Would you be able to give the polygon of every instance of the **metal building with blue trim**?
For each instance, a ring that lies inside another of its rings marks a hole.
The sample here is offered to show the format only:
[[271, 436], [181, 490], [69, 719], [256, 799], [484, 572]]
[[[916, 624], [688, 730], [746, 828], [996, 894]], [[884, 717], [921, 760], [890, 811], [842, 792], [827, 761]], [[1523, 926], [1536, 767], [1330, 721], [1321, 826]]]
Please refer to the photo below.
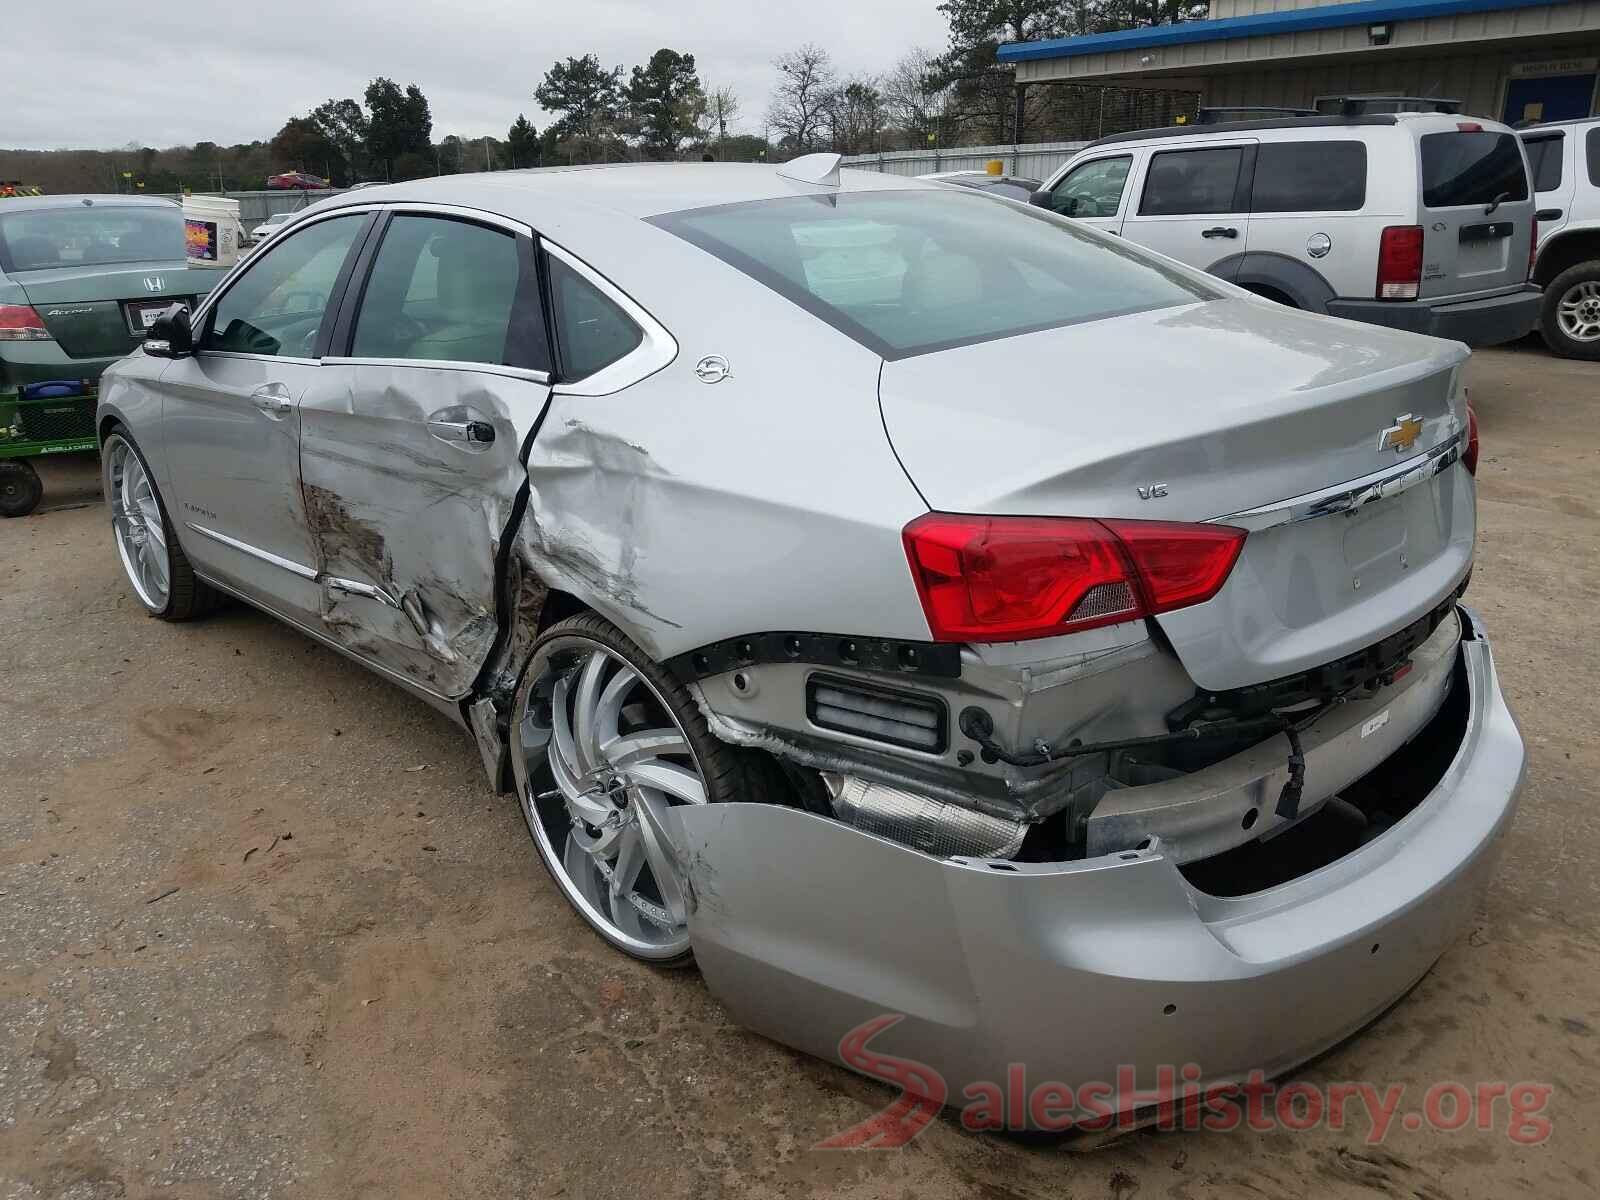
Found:
[[1209, 19], [1172, 25], [1000, 46], [999, 61], [1014, 66], [1019, 84], [1069, 83], [1198, 92], [1202, 106], [1272, 106], [1311, 108], [1351, 95], [1417, 95], [1459, 99], [1466, 113], [1514, 122], [1588, 116], [1600, 110], [1600, 0], [1368, 0], [1328, 3], [1318, 0], [1211, 0]]

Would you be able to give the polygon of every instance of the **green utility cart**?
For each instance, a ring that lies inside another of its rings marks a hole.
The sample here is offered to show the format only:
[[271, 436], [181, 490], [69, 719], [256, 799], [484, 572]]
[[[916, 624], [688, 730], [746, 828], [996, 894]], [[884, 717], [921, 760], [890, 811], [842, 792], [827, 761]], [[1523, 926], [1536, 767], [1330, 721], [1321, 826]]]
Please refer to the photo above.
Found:
[[43, 494], [42, 482], [30, 459], [46, 455], [97, 450], [94, 422], [98, 384], [92, 380], [60, 380], [31, 383], [18, 388], [0, 385], [0, 517], [23, 517], [37, 506]]

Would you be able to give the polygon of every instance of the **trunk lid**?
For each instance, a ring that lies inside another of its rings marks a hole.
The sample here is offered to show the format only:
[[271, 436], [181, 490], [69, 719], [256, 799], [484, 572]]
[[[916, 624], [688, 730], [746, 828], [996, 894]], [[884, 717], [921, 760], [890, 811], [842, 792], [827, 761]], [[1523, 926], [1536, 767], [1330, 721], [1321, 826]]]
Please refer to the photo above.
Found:
[[1478, 122], [1451, 120], [1419, 137], [1422, 188], [1423, 266], [1419, 294], [1423, 298], [1475, 293], [1518, 286], [1526, 282], [1535, 203], [1528, 185], [1528, 174], [1519, 138], [1506, 128]]
[[112, 266], [67, 267], [15, 272], [9, 278], [20, 287], [66, 355], [83, 358], [121, 356], [138, 344], [152, 314], [177, 301], [191, 302], [207, 293], [224, 272], [189, 268], [182, 263], [150, 263]]
[[[1262, 507], [1389, 470], [1453, 438], [1466, 427], [1455, 380], [1468, 352], [1456, 343], [1313, 316], [1267, 302], [1233, 298], [1073, 326], [886, 362], [880, 384], [885, 428], [910, 478], [933, 509], [951, 512], [1203, 521]], [[1471, 563], [1471, 489], [1461, 468], [1453, 467], [1397, 495], [1365, 505], [1360, 511], [1253, 531], [1227, 585], [1213, 601], [1157, 617], [1197, 684], [1214, 690], [1244, 686], [1322, 664], [1375, 642], [1430, 611]], [[1379, 448], [1385, 433], [1401, 423], [1412, 436], [1403, 450]]]

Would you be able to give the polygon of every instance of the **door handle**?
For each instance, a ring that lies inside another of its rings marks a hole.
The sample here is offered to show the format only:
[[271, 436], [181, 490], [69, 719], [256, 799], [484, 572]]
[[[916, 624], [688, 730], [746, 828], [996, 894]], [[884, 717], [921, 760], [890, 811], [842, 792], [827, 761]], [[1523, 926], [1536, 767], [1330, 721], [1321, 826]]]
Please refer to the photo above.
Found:
[[1536, 220], [1542, 222], [1559, 220], [1563, 215], [1563, 209], [1541, 209], [1536, 212]]
[[292, 395], [284, 384], [274, 382], [263, 385], [253, 391], [250, 395], [251, 402], [260, 412], [272, 419], [279, 419], [290, 412], [294, 406]]
[[1206, 229], [1202, 231], [1201, 236], [1205, 238], [1223, 237], [1226, 238], [1237, 238], [1238, 232], [1237, 228], [1231, 227], [1223, 227], [1219, 226]]
[[472, 444], [488, 444], [494, 442], [496, 436], [494, 428], [489, 422], [474, 420], [458, 421], [428, 420], [427, 425], [429, 433], [442, 440]]

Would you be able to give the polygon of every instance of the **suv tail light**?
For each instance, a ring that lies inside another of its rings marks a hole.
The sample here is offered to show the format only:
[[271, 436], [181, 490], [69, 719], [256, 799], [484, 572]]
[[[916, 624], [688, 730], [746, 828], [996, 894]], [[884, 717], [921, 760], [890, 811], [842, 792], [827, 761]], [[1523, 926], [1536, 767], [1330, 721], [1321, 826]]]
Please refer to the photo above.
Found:
[[1150, 521], [1073, 518], [985, 516], [929, 513], [908, 523], [902, 536], [934, 641], [1012, 641], [1056, 635], [1134, 619], [1207, 601], [1221, 589], [1239, 556], [1247, 531], [1228, 526]]
[[1466, 407], [1468, 421], [1467, 444], [1461, 456], [1461, 461], [1470, 474], [1475, 475], [1479, 457], [1479, 441], [1478, 422], [1475, 411], [1469, 400]]
[[31, 306], [0, 304], [0, 340], [15, 341], [50, 340], [52, 336], [35, 310]]
[[1377, 299], [1416, 299], [1419, 294], [1423, 254], [1423, 228], [1415, 225], [1386, 227], [1382, 232], [1379, 250], [1376, 291]]

